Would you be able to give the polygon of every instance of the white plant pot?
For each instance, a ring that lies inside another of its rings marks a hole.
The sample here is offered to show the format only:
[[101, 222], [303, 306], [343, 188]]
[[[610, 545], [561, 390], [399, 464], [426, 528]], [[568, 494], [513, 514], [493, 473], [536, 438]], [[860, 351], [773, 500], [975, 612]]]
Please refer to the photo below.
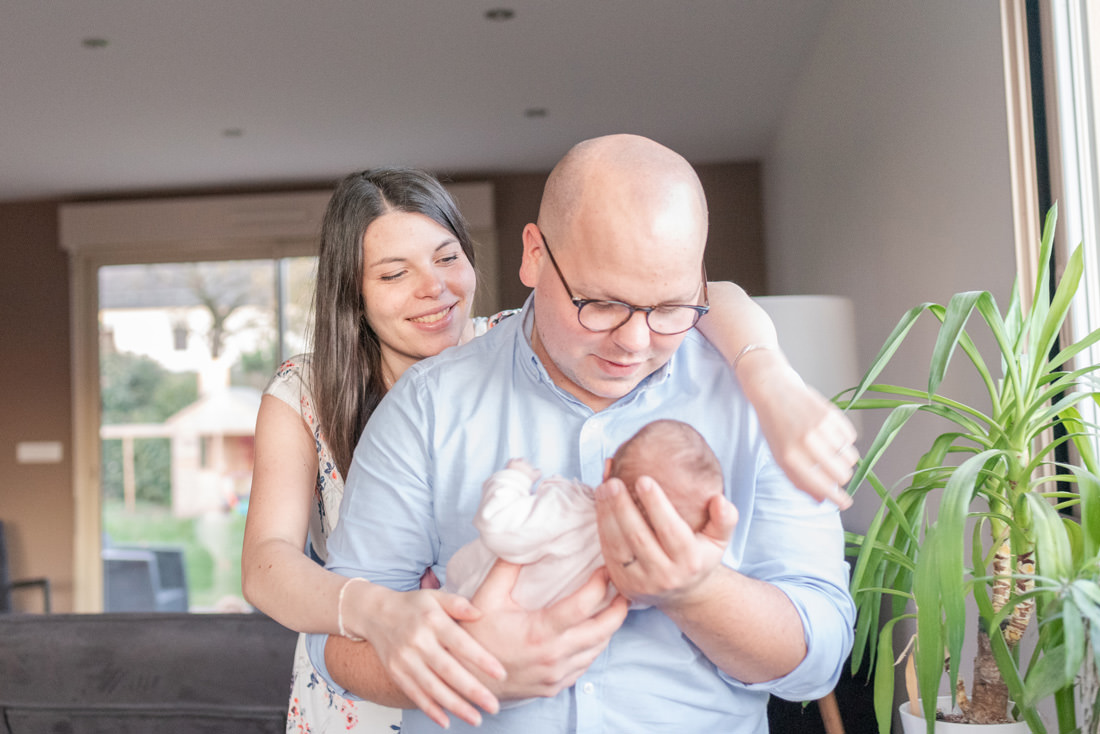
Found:
[[[965, 724], [937, 721], [934, 730], [937, 734], [1027, 734], [1029, 730], [1026, 722], [1017, 722], [1005, 724]], [[915, 715], [910, 712], [909, 702], [904, 702], [899, 710], [903, 734], [926, 734], [926, 722], [922, 715]], [[938, 709], [945, 711], [951, 711], [951, 696], [942, 696], [937, 699]]]

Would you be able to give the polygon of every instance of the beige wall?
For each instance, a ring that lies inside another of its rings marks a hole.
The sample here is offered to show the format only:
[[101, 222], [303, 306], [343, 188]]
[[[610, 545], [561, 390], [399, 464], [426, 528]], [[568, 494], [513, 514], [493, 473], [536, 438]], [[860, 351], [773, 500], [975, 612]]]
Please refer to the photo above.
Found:
[[[999, 5], [996, 0], [904, 0], [887, 4], [872, 0], [843, 0], [834, 5], [780, 123], [772, 150], [764, 162], [769, 285], [774, 294], [823, 293], [850, 296], [856, 307], [859, 365], [865, 369], [905, 310], [926, 301], [945, 303], [956, 291], [989, 289], [1001, 305], [1006, 304], [1015, 273], [1005, 96], [1001, 49]], [[902, 353], [882, 381], [919, 386], [924, 385], [936, 328], [931, 320], [914, 328], [912, 348]], [[852, 530], [864, 531], [878, 497], [864, 489], [844, 518]], [[881, 467], [891, 483], [912, 468], [913, 457], [899, 451]], [[949, 371], [946, 391], [981, 401], [979, 382], [957, 383], [959, 368]], [[864, 439], [865, 449], [875, 426], [867, 421]]]
[[[54, 610], [67, 611], [72, 609], [73, 505], [72, 497], [70, 360], [69, 355], [69, 301], [67, 259], [58, 246], [55, 202], [0, 204], [0, 361], [3, 377], [0, 386], [0, 518], [5, 524], [13, 578], [45, 576], [51, 580]], [[63, 462], [52, 464], [16, 464], [16, 443], [22, 441], [60, 441], [64, 450]], [[16, 609], [40, 610], [39, 595], [29, 591], [16, 593]]]
[[[58, 248], [57, 202], [0, 205], [0, 323], [4, 324], [0, 350], [4, 378], [0, 383], [0, 404], [4, 409], [0, 427], [0, 517], [6, 523], [13, 577], [45, 576], [52, 581], [55, 611], [73, 610], [73, 521], [69, 331], [69, 284], [66, 255]], [[739, 279], [752, 294], [762, 293], [764, 284], [762, 224], [759, 165], [751, 164], [713, 164], [699, 167], [711, 206], [711, 244], [708, 248], [707, 266], [711, 279]], [[505, 307], [521, 306], [528, 292], [518, 278], [522, 226], [535, 218], [546, 173], [476, 176], [494, 183], [500, 249], [501, 301]], [[60, 464], [20, 465], [14, 462], [17, 441], [62, 441], [65, 459]], [[39, 601], [29, 593], [16, 599], [17, 608], [35, 611]]]

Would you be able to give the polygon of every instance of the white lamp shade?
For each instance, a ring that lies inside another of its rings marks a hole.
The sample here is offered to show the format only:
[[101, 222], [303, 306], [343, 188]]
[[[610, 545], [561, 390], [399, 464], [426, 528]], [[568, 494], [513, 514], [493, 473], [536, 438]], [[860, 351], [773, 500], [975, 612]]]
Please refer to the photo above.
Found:
[[774, 322], [781, 348], [794, 368], [808, 384], [829, 398], [855, 385], [859, 378], [856, 352], [854, 310], [852, 302], [848, 298], [828, 295], [791, 295], [753, 298], [769, 315]]

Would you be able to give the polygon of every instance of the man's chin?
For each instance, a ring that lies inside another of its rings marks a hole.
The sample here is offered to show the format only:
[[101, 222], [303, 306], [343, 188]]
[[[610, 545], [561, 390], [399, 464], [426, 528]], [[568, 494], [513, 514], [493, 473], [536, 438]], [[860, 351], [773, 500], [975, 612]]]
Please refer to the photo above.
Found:
[[607, 401], [614, 401], [626, 396], [642, 381], [636, 377], [626, 378], [609, 378], [605, 377], [599, 380], [594, 380], [588, 385], [584, 386], [586, 390], [594, 396]]

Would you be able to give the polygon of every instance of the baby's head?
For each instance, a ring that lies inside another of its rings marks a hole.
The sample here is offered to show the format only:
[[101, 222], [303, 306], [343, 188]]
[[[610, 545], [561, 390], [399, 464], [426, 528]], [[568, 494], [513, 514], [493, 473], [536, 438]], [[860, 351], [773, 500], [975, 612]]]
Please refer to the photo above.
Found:
[[608, 464], [608, 476], [621, 479], [635, 498], [635, 483], [640, 476], [649, 476], [657, 482], [681, 517], [697, 532], [705, 525], [707, 518], [707, 504], [712, 496], [722, 494], [724, 490], [723, 472], [718, 459], [703, 437], [692, 427], [680, 421], [663, 419], [648, 424], [620, 446]]

